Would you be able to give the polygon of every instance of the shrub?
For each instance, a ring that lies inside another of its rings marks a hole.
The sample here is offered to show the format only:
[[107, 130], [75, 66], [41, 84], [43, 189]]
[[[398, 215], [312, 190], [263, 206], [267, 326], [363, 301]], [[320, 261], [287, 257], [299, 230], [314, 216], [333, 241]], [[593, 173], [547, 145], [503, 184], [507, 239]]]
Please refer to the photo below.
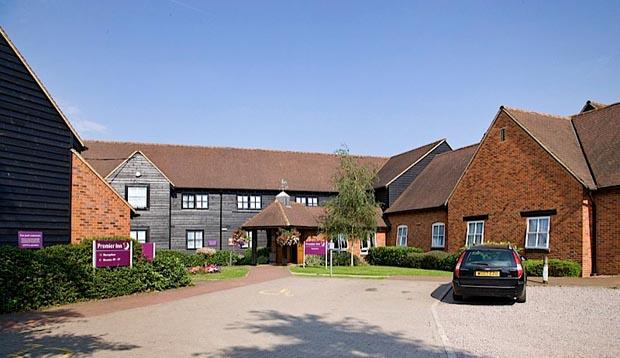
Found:
[[[222, 250], [216, 252], [213, 256], [206, 258], [206, 264], [214, 264], [222, 266], [227, 266], [230, 262], [233, 266], [240, 260], [240, 256], [236, 252], [230, 251]], [[251, 259], [251, 254], [250, 257]]]
[[[346, 251], [340, 252], [334, 251], [333, 254], [333, 265], [336, 266], [350, 266], [351, 262], [351, 253]], [[366, 262], [356, 255], [353, 256], [354, 266], [359, 266], [364, 265], [367, 263]]]
[[181, 259], [171, 254], [158, 252], [154, 263], [147, 262], [140, 257], [141, 247], [138, 242], [134, 242], [134, 267], [101, 268], [96, 270], [92, 269], [92, 244], [89, 239], [78, 245], [57, 245], [38, 250], [25, 250], [7, 246], [0, 247], [0, 313], [31, 309], [52, 305], [69, 303], [86, 299], [112, 297], [152, 290], [158, 290], [189, 285], [191, 282]]
[[217, 251], [213, 248], [207, 247], [202, 247], [198, 249], [197, 248], [196, 252], [198, 255], [202, 255], [208, 257], [213, 256], [216, 252]]
[[306, 262], [306, 266], [315, 267], [320, 267], [325, 265], [325, 256], [311, 255], [306, 255], [306, 259], [305, 257]]
[[[568, 260], [550, 259], [548, 260], [549, 268], [549, 276], [554, 277], [579, 277], [581, 273], [581, 268], [578, 262]], [[527, 274], [531, 276], [542, 276], [544, 261], [542, 260], [525, 260], [523, 264]]]
[[169, 250], [165, 250], [157, 250], [156, 254], [156, 258], [165, 257], [172, 257], [176, 258], [187, 268], [197, 266], [202, 266], [207, 262], [208, 258], [205, 256], [181, 251]]
[[[265, 264], [269, 262], [269, 249], [266, 247], [257, 249], [257, 264]], [[252, 265], [252, 248], [247, 248], [244, 252], [243, 256], [238, 259], [237, 264], [240, 265]]]
[[370, 249], [366, 259], [367, 262], [372, 265], [393, 266], [404, 266], [404, 263], [408, 254], [415, 253], [423, 253], [423, 249], [412, 247], [403, 247], [387, 246], [385, 247], [374, 247]]

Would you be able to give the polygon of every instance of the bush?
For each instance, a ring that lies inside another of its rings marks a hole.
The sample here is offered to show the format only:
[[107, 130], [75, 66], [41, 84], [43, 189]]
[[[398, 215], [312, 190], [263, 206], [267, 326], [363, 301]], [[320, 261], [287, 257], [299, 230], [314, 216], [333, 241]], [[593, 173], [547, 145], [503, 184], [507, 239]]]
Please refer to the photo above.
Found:
[[196, 254], [201, 255], [205, 255], [203, 256], [209, 257], [215, 254], [216, 252], [217, 251], [213, 248], [209, 247], [202, 247], [196, 250]]
[[[206, 261], [207, 264], [214, 264], [222, 266], [226, 266], [230, 264], [235, 265], [241, 259], [240, 255], [235, 252], [231, 251], [222, 250], [217, 252], [212, 256], [207, 258]], [[251, 260], [251, 254], [250, 257]]]
[[325, 266], [325, 256], [311, 255], [306, 255], [306, 259], [305, 257], [306, 262], [306, 266], [313, 267], [320, 267]]
[[[257, 264], [265, 264], [269, 262], [269, 249], [266, 247], [257, 249]], [[243, 256], [237, 261], [237, 265], [252, 265], [252, 249], [250, 248], [245, 249]]]
[[[581, 268], [579, 263], [570, 260], [550, 259], [548, 260], [549, 268], [549, 276], [554, 277], [579, 277], [581, 273]], [[544, 263], [543, 260], [525, 260], [523, 264], [527, 274], [531, 276], [542, 276], [543, 267]]]
[[423, 249], [412, 247], [405, 247], [388, 246], [384, 247], [371, 247], [368, 254], [366, 257], [366, 261], [371, 265], [394, 266], [406, 267], [404, 264], [407, 259], [407, 255], [413, 253], [423, 253]]
[[158, 252], [155, 260], [152, 264], [140, 258], [141, 248], [139, 242], [134, 242], [134, 267], [101, 268], [96, 270], [92, 269], [92, 242], [88, 240], [78, 245], [58, 245], [38, 250], [25, 250], [7, 246], [0, 247], [0, 313], [31, 309], [52, 305], [69, 303], [87, 299], [112, 297], [152, 290], [158, 290], [189, 285], [191, 282], [182, 260], [172, 254]]
[[[350, 266], [351, 262], [351, 253], [346, 251], [340, 252], [334, 251], [333, 254], [333, 265], [336, 266]], [[354, 266], [359, 266], [364, 265], [367, 263], [366, 262], [356, 255], [353, 256]]]
[[156, 254], [156, 258], [163, 257], [172, 257], [176, 258], [187, 268], [197, 266], [202, 266], [207, 262], [208, 258], [204, 255], [200, 255], [181, 251], [169, 250], [165, 250], [157, 250]]

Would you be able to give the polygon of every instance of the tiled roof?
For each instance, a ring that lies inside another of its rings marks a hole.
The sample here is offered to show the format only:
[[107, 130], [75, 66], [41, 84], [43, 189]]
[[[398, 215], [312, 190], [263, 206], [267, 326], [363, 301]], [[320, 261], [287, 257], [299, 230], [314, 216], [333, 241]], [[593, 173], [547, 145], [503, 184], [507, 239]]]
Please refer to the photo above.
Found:
[[595, 190], [596, 186], [591, 174], [584, 154], [576, 134], [570, 117], [559, 116], [505, 107], [501, 108], [509, 115], [536, 140], [561, 164], [588, 188]]
[[616, 103], [605, 107], [572, 116], [572, 121], [591, 169], [598, 188], [601, 188], [620, 185], [620, 103]]
[[377, 188], [384, 187], [397, 178], [418, 161], [427, 155], [427, 154], [446, 140], [442, 139], [422, 146], [400, 154], [390, 157], [377, 174], [377, 179], [374, 187]]
[[605, 104], [599, 102], [588, 100], [584, 106], [582, 108], [580, 113], [597, 109], [600, 109], [605, 107], [609, 105]]
[[[325, 215], [325, 207], [309, 207], [292, 201], [289, 206], [283, 205], [280, 201], [276, 200], [244, 223], [241, 227], [245, 229], [285, 228], [289, 227], [304, 228], [319, 228], [321, 218]], [[379, 209], [376, 216], [378, 229], [388, 227], [382, 218], [381, 211]]]
[[[289, 191], [300, 191], [333, 192], [332, 180], [339, 168], [339, 158], [334, 154], [216, 147], [191, 146], [126, 142], [86, 141], [88, 149], [82, 154], [101, 175], [105, 177], [134, 152], [139, 151], [149, 158], [177, 187], [192, 188], [267, 190], [280, 190], [281, 179], [287, 180]], [[384, 157], [357, 157], [362, 164], [378, 170], [388, 159]]]
[[479, 145], [475, 144], [466, 147], [436, 155], [428, 165], [397, 199], [394, 204], [387, 209], [386, 213], [392, 213], [415, 210], [435, 208], [443, 206], [460, 178], [476, 150]]

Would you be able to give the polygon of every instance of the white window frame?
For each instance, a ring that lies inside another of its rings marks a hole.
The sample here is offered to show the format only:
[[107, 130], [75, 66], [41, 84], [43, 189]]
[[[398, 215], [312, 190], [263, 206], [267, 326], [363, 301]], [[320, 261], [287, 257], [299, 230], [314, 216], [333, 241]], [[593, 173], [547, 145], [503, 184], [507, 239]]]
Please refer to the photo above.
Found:
[[[407, 246], [408, 236], [408, 226], [406, 225], [399, 225], [397, 228], [396, 246], [401, 246], [405, 247]], [[403, 245], [402, 238], [403, 240], [403, 235], [401, 235], [401, 229], [404, 229], [404, 243]]]
[[[187, 230], [186, 233], [186, 248], [189, 250], [200, 249], [198, 248], [204, 247], [204, 230]], [[200, 236], [200, 244], [198, 247], [198, 241], [196, 237], [196, 236], [199, 232]], [[190, 235], [191, 236], [191, 242], [190, 240]]]
[[[129, 204], [134, 208], [138, 210], [148, 210], [149, 206], [149, 187], [146, 185], [128, 185], [126, 188], [126, 199]], [[142, 195], [138, 196], [133, 193], [129, 193], [135, 190], [144, 190], [144, 206], [136, 202], [136, 198], [142, 199]]]
[[295, 199], [296, 203], [302, 204], [303, 205], [307, 205], [307, 198], [305, 197], [296, 197]]
[[318, 197], [308, 197], [307, 200], [307, 206], [312, 207], [317, 207], [318, 205]]
[[[551, 223], [550, 216], [540, 216], [536, 217], [526, 217], [527, 223], [527, 227], [525, 237], [525, 245], [524, 245], [526, 249], [541, 249], [548, 250], [549, 248], [550, 234], [549, 236], [550, 230], [550, 225]], [[533, 246], [528, 245], [528, 236], [531, 234], [536, 235], [536, 244]], [[547, 227], [545, 232], [540, 231], [540, 220], [547, 220]], [[539, 241], [540, 235], [546, 235], [546, 246], [540, 246]], [[537, 221], [536, 227], [537, 231], [530, 232], [531, 224], [533, 220]]]
[[196, 194], [195, 197], [195, 208], [198, 209], [208, 209], [209, 207], [209, 195], [207, 194]]
[[246, 248], [250, 248], [252, 247], [252, 243], [253, 233], [252, 231], [247, 231], [246, 233], [249, 240], [244, 242], [241, 246], [241, 248], [246, 249]]
[[195, 209], [196, 205], [196, 196], [193, 194], [182, 194], [182, 209]]
[[[437, 222], [437, 223], [432, 224], [432, 234], [431, 232], [432, 239], [431, 244], [431, 248], [445, 248], [445, 223], [441, 222]], [[436, 227], [439, 231], [439, 227], [443, 229], [443, 231], [440, 235], [439, 233], [435, 234], [435, 231]], [[438, 240], [441, 239], [441, 243], [440, 245], [436, 243], [436, 240]]]
[[345, 235], [343, 234], [338, 234], [332, 241], [334, 244], [334, 250], [332, 251], [342, 252], [346, 252], [348, 249], [348, 240], [347, 240]]
[[[485, 221], [483, 220], [476, 220], [474, 221], [467, 221], [467, 228], [466, 245], [467, 247], [474, 246], [471, 244], [473, 244], [470, 240], [470, 235], [473, 235], [474, 243], [477, 235], [480, 235], [480, 242], [475, 245], [482, 245], [484, 242], [484, 237]], [[481, 233], [476, 232], [475, 228], [476, 228], [479, 223], [483, 224], [482, 225], [482, 229]], [[473, 224], [474, 229], [474, 233], [470, 233], [470, 229]]]
[[249, 196], [245, 195], [237, 195], [237, 209], [245, 210], [249, 209]]
[[[135, 240], [141, 243], [145, 243], [148, 242], [148, 229], [131, 229], [130, 232], [130, 238], [133, 240]], [[144, 235], [144, 240], [140, 240], [140, 233], [143, 233]]]
[[360, 254], [363, 255], [367, 255], [369, 251], [370, 248], [378, 246], [376, 244], [376, 233], [373, 233], [369, 235], [369, 237], [365, 240], [361, 240], [360, 243]]
[[250, 195], [249, 198], [249, 209], [254, 210], [258, 210], [262, 209], [262, 197], [259, 195]]

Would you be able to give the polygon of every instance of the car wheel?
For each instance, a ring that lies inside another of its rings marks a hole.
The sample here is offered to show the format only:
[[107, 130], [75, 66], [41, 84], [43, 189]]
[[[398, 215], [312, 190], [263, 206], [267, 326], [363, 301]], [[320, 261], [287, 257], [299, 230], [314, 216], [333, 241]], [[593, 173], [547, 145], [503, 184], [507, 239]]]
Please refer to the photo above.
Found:
[[526, 289], [525, 286], [521, 294], [522, 295], [517, 296], [516, 302], [521, 303], [525, 303], [526, 301]]
[[453, 291], [452, 296], [453, 300], [456, 301], [462, 301], [464, 299], [462, 295], [455, 294]]

